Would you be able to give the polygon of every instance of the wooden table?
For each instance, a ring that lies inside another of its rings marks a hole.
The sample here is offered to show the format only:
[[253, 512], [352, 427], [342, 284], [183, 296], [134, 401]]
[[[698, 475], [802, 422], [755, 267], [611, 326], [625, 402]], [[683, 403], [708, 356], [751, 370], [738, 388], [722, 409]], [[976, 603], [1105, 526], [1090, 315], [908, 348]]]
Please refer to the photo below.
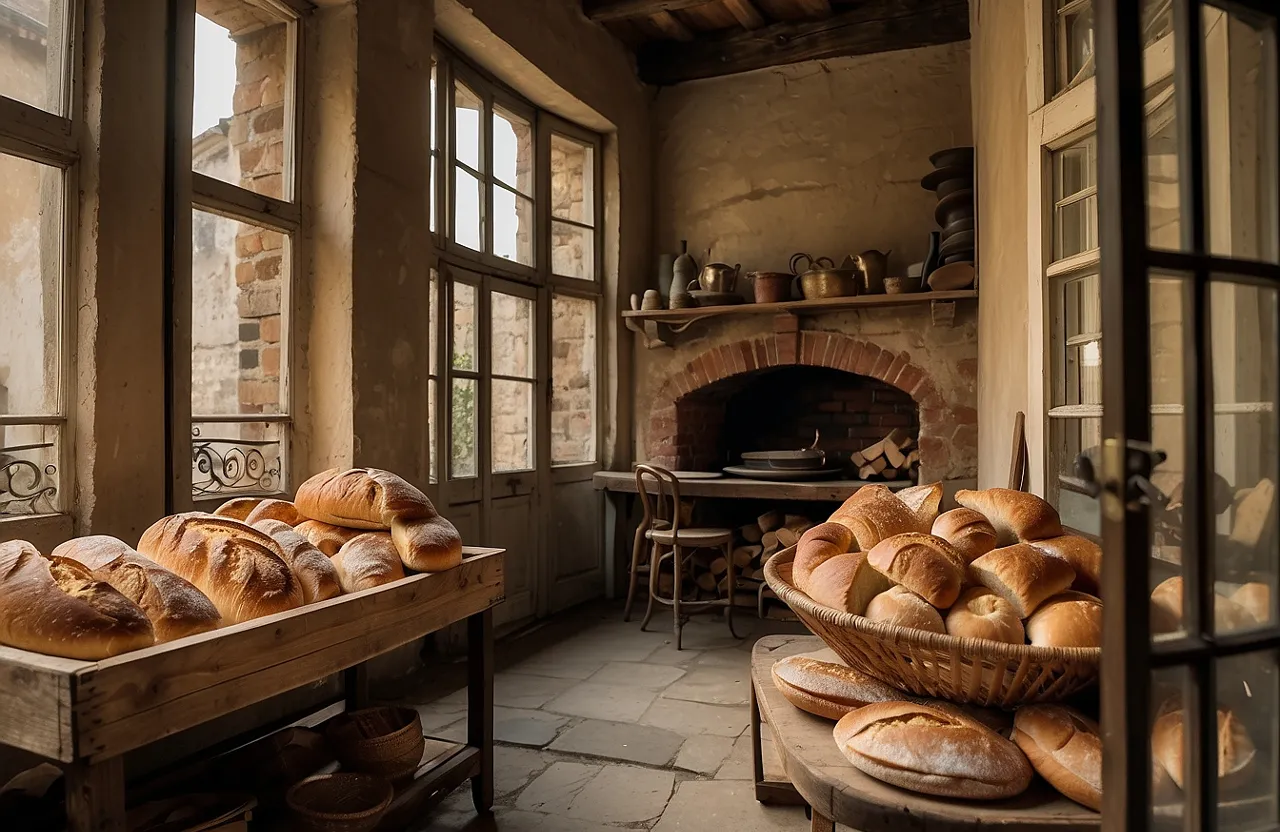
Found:
[[831, 832], [836, 822], [864, 832], [954, 832], [994, 828], [1007, 832], [1059, 832], [1100, 828], [1100, 815], [1059, 795], [1038, 776], [1026, 792], [1010, 800], [970, 802], [937, 798], [899, 789], [868, 776], [852, 766], [838, 750], [832, 736], [833, 722], [809, 714], [792, 706], [776, 689], [770, 676], [773, 663], [788, 656], [819, 651], [826, 646], [816, 636], [766, 636], [753, 647], [751, 704], [758, 796], [771, 803], [781, 797], [782, 784], [764, 782], [765, 792], [758, 791], [762, 782], [759, 734], [761, 719], [771, 727], [776, 750], [793, 788], [811, 809], [812, 831]]
[[125, 832], [125, 753], [170, 735], [339, 672], [346, 671], [345, 705], [359, 708], [364, 697], [363, 666], [367, 660], [460, 621], [467, 620], [469, 661], [468, 742], [423, 763], [411, 785], [398, 791], [398, 803], [416, 795], [441, 795], [470, 778], [477, 811], [488, 812], [493, 800], [493, 653], [492, 608], [504, 599], [504, 550], [466, 547], [462, 565], [446, 572], [411, 575], [394, 583], [96, 662], [73, 661], [0, 646], [0, 742], [66, 764], [67, 809], [70, 832]]
[[[768, 499], [783, 501], [808, 501], [843, 502], [859, 489], [872, 483], [861, 480], [820, 480], [797, 482], [789, 482], [755, 479], [725, 475], [714, 479], [694, 478], [680, 478], [681, 495], [688, 497]], [[634, 472], [621, 472], [605, 471], [594, 474], [592, 481], [596, 490], [629, 494], [637, 494]], [[912, 482], [905, 480], [879, 483], [896, 490], [910, 486]]]

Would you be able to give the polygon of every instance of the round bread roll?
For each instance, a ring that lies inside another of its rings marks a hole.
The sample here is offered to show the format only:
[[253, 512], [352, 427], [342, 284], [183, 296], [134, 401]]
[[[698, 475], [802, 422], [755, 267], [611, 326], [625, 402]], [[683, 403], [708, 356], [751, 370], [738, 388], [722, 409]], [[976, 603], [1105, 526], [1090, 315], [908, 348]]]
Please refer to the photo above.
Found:
[[215, 629], [221, 624], [221, 616], [214, 604], [193, 584], [141, 555], [122, 541], [109, 536], [100, 535], [72, 539], [53, 549], [53, 555], [77, 561], [92, 571], [95, 577], [106, 582], [143, 610], [153, 626], [156, 643], [163, 643]]
[[249, 525], [253, 525], [262, 520], [274, 520], [282, 522], [291, 527], [295, 527], [305, 519], [298, 511], [294, 504], [288, 501], [275, 499], [266, 499], [259, 503], [249, 514], [245, 520]]
[[945, 609], [951, 606], [959, 595], [965, 575], [965, 560], [946, 540], [922, 533], [907, 533], [893, 536], [877, 544], [867, 555], [868, 564], [892, 581], [908, 588], [939, 609]]
[[1102, 603], [1096, 597], [1073, 591], [1067, 591], [1047, 599], [1026, 622], [1026, 633], [1031, 645], [1046, 647], [1101, 647], [1102, 627]]
[[856, 551], [867, 551], [883, 540], [898, 534], [909, 532], [926, 532], [931, 523], [924, 521], [885, 486], [878, 484], [860, 488], [830, 517], [830, 521], [845, 525], [853, 534]]
[[867, 563], [867, 554], [858, 552], [838, 555], [827, 560], [814, 569], [809, 579], [809, 596], [816, 602], [829, 608], [856, 615], [862, 615], [871, 599], [889, 588], [890, 582]]
[[946, 632], [943, 620], [938, 611], [924, 599], [904, 586], [894, 586], [871, 599], [864, 614], [868, 620], [914, 629], [941, 634]]
[[945, 631], [954, 637], [978, 638], [1007, 643], [1025, 644], [1026, 636], [1022, 623], [1012, 605], [1006, 600], [985, 587], [971, 587], [963, 592], [960, 597], [947, 614], [945, 621]]
[[899, 499], [916, 514], [924, 528], [933, 524], [938, 515], [943, 496], [943, 484], [939, 482], [914, 486], [897, 491], [895, 495]]
[[792, 656], [775, 662], [772, 668], [772, 677], [775, 685], [785, 698], [799, 709], [824, 718], [838, 720], [850, 711], [870, 703], [900, 699], [902, 692], [882, 682], [843, 665], [820, 661], [804, 656]]
[[1100, 594], [1101, 582], [1101, 563], [1102, 551], [1099, 545], [1083, 537], [1068, 534], [1053, 538], [1030, 542], [1032, 546], [1044, 553], [1063, 560], [1072, 566], [1076, 576], [1071, 589], [1096, 596]]
[[214, 510], [213, 515], [243, 521], [247, 519], [249, 515], [260, 503], [264, 502], [263, 498], [241, 497], [231, 499], [223, 503]]
[[326, 600], [343, 593], [336, 567], [328, 557], [285, 522], [269, 519], [263, 519], [254, 524], [254, 528], [267, 534], [275, 541], [278, 550], [301, 584], [305, 604]]
[[1075, 575], [1070, 565], [1063, 560], [1046, 555], [1028, 544], [1016, 544], [1011, 546], [993, 550], [970, 563], [968, 573], [970, 580], [985, 586], [1004, 598], [1012, 604], [1019, 618], [1027, 619], [1044, 600], [1068, 589], [1074, 581]]
[[399, 554], [389, 534], [385, 532], [367, 532], [358, 535], [343, 545], [332, 561], [337, 570], [343, 591], [350, 593], [390, 583], [405, 577]]
[[1027, 758], [1014, 744], [981, 723], [963, 715], [959, 710], [901, 701], [869, 704], [842, 717], [832, 733], [839, 748], [852, 765], [874, 778], [911, 791], [944, 797], [985, 800], [1008, 798], [1022, 793], [1029, 786], [1033, 773]]
[[1230, 596], [1230, 600], [1250, 614], [1258, 624], [1268, 624], [1271, 620], [1271, 595], [1269, 585], [1259, 582], [1251, 582], [1243, 585]]
[[[1165, 580], [1154, 589], [1151, 596], [1151, 629], [1154, 634], [1175, 632], [1183, 628], [1183, 580], [1179, 575]], [[1252, 628], [1258, 623], [1254, 615], [1231, 598], [1215, 592], [1214, 613], [1214, 631], [1223, 632]]]
[[[1221, 791], [1233, 788], [1248, 780], [1251, 775], [1256, 749], [1244, 725], [1231, 712], [1219, 709], [1217, 713], [1218, 778]], [[1185, 776], [1183, 739], [1185, 711], [1179, 710], [1159, 716], [1155, 721], [1152, 734], [1152, 757], [1161, 766], [1179, 789], [1183, 789]]]
[[58, 556], [44, 556], [28, 541], [12, 540], [0, 544], [0, 643], [20, 649], [66, 658], [94, 661], [152, 645], [155, 641], [153, 626], [142, 609], [104, 581], [97, 579], [89, 568], [75, 560]]
[[996, 533], [990, 522], [978, 512], [968, 508], [957, 508], [943, 513], [933, 522], [931, 534], [947, 541], [959, 552], [967, 564], [996, 547]]
[[295, 527], [295, 531], [301, 535], [324, 554], [332, 559], [345, 543], [363, 533], [363, 530], [346, 528], [337, 526], [317, 520], [304, 520]]
[[960, 505], [977, 511], [988, 519], [996, 531], [999, 546], [1009, 546], [1019, 542], [1042, 540], [1063, 535], [1063, 530], [1057, 510], [1041, 498], [1029, 493], [1000, 488], [993, 488], [980, 491], [961, 490], [956, 493], [956, 502]]
[[811, 594], [809, 590], [809, 580], [814, 570], [820, 565], [835, 556], [848, 553], [854, 541], [852, 532], [845, 526], [839, 523], [828, 522], [817, 525], [804, 532], [798, 541], [793, 562], [793, 575], [796, 587], [807, 594]]
[[1033, 768], [1059, 792], [1070, 799], [1096, 811], [1101, 811], [1102, 789], [1101, 775], [1102, 747], [1098, 724], [1074, 709], [1059, 705], [1028, 705], [1017, 710], [1014, 719], [1013, 741], [1025, 753]]

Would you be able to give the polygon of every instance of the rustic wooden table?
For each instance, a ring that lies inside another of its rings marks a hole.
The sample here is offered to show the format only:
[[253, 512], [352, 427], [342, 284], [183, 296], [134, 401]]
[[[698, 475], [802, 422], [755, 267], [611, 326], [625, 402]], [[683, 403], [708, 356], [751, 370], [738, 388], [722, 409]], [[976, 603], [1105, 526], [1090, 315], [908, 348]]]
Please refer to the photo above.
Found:
[[392, 811], [411, 801], [434, 799], [470, 779], [477, 811], [488, 812], [493, 800], [493, 653], [492, 610], [504, 597], [504, 550], [467, 547], [462, 566], [445, 572], [412, 575], [394, 583], [97, 662], [74, 661], [0, 646], [0, 742], [66, 764], [67, 813], [70, 832], [125, 832], [124, 753], [335, 673], [346, 672], [345, 706], [360, 707], [365, 696], [363, 669], [366, 660], [455, 623], [467, 620], [469, 660], [468, 742], [443, 749], [421, 765], [411, 785], [400, 789]]
[[1065, 798], [1037, 777], [1026, 792], [1013, 800], [969, 802], [936, 798], [899, 789], [862, 773], [846, 761], [831, 736], [834, 723], [796, 709], [778, 692], [771, 679], [772, 664], [788, 656], [819, 651], [826, 646], [815, 636], [766, 636], [754, 645], [752, 661], [752, 733], [756, 759], [757, 795], [767, 803], [785, 799], [784, 784], [764, 782], [760, 764], [759, 726], [761, 719], [771, 727], [776, 750], [793, 788], [810, 808], [813, 832], [832, 832], [835, 822], [865, 832], [960, 832], [996, 828], [1005, 832], [1059, 832], [1100, 828], [1100, 815]]

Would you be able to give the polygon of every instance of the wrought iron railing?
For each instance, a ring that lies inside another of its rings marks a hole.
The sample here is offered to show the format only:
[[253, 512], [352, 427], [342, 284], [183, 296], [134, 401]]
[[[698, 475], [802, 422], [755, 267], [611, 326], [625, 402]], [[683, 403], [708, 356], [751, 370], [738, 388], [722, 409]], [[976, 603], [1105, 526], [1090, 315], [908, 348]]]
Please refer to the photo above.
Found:
[[47, 461], [56, 454], [55, 442], [45, 442], [0, 448], [0, 515], [27, 515], [53, 513], [57, 511], [58, 479], [57, 464]]
[[194, 497], [216, 494], [269, 494], [279, 492], [282, 482], [281, 441], [274, 439], [255, 440], [230, 437], [220, 438], [203, 436], [200, 425], [192, 425], [192, 493]]

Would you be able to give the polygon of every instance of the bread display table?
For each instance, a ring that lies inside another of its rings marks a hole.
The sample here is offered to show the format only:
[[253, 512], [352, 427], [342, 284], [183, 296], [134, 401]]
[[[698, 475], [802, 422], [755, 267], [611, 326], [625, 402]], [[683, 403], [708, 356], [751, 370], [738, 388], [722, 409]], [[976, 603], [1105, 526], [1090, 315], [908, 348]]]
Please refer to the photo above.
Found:
[[477, 810], [488, 811], [493, 799], [492, 703], [493, 689], [492, 608], [504, 599], [504, 550], [466, 547], [462, 566], [444, 572], [416, 574], [386, 585], [95, 662], [75, 661], [0, 646], [0, 742], [66, 764], [68, 821], [71, 832], [122, 832], [126, 829], [124, 753], [333, 674], [347, 670], [346, 706], [359, 707], [363, 693], [363, 662], [464, 619], [468, 627], [468, 740], [422, 763], [411, 786], [400, 790], [396, 800], [445, 793], [470, 778]]
[[820, 650], [826, 646], [816, 636], [766, 636], [754, 644], [752, 662], [752, 735], [756, 765], [757, 798], [767, 802], [786, 801], [785, 784], [763, 782], [761, 768], [760, 727], [761, 719], [770, 726], [781, 763], [796, 793], [811, 807], [813, 831], [830, 832], [835, 822], [865, 832], [902, 832], [909, 829], [942, 832], [994, 828], [1015, 832], [1033, 832], [1100, 828], [1100, 815], [1063, 797], [1039, 778], [1018, 798], [998, 801], [976, 801], [948, 800], [902, 790], [871, 778], [852, 766], [839, 751], [832, 737], [833, 723], [794, 708], [774, 686], [770, 672], [774, 662], [786, 657]]

